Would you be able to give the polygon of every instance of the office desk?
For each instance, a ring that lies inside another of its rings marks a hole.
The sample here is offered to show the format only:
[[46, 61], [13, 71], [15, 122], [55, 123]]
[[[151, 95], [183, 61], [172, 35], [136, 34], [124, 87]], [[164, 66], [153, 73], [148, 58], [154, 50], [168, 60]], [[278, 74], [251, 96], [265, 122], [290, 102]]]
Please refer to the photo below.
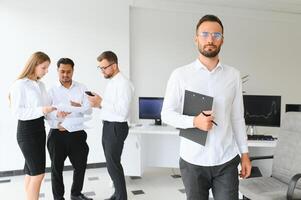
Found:
[[272, 148], [276, 146], [277, 142], [277, 140], [269, 141], [252, 140], [248, 140], [248, 146], [251, 147], [270, 147]]
[[[128, 137], [125, 142], [124, 148], [121, 160], [124, 170], [125, 176], [142, 176], [144, 170], [148, 167], [158, 167], [179, 168], [179, 157], [180, 143], [179, 130], [176, 129], [170, 126], [165, 126], [143, 125], [144, 126], [134, 127], [130, 128]], [[248, 145], [251, 147], [275, 147], [277, 142], [278, 141], [248, 141]]]

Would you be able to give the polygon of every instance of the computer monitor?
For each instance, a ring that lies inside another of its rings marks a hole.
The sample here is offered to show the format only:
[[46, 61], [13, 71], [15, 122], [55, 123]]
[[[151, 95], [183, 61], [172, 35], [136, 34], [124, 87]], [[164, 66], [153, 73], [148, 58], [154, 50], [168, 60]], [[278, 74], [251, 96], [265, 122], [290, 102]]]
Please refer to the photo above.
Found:
[[244, 113], [244, 114], [246, 125], [251, 126], [253, 129], [254, 127], [255, 126], [281, 127], [280, 126], [281, 100], [281, 96], [277, 96], [255, 95], [243, 95]]
[[139, 97], [139, 119], [154, 119], [155, 121], [155, 125], [161, 125], [161, 113], [163, 102], [163, 98], [161, 97]]
[[301, 104], [286, 104], [285, 112], [301, 112]]

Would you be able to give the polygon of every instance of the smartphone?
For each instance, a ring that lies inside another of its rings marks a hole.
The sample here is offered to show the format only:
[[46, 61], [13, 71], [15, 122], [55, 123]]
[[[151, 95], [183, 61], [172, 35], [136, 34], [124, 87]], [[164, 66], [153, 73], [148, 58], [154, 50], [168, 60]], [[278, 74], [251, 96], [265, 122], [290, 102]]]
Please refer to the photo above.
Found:
[[95, 96], [94, 93], [93, 95], [91, 91], [85, 91], [86, 94], [90, 96]]

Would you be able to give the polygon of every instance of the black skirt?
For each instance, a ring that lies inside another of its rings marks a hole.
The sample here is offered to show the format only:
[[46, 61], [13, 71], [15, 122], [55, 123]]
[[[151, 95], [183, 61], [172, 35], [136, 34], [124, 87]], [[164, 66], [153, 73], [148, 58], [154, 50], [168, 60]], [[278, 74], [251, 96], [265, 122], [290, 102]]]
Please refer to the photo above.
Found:
[[45, 168], [46, 158], [45, 149], [46, 135], [44, 123], [44, 117], [41, 117], [37, 119], [23, 121], [21, 120], [18, 121], [17, 134], [17, 138], [18, 144], [22, 152], [25, 159], [24, 173], [28, 175], [33, 176], [45, 173]]

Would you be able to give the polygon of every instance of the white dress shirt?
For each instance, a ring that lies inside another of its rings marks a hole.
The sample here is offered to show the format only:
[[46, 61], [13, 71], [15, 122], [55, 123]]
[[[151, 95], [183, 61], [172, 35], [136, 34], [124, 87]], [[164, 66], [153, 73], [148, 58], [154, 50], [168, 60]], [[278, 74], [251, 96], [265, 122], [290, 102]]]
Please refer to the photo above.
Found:
[[245, 125], [242, 95], [242, 87], [240, 73], [235, 69], [229, 66], [220, 63], [210, 72], [198, 59], [190, 64], [174, 70], [168, 82], [161, 115], [164, 122], [178, 128], [193, 128], [193, 116], [182, 115], [183, 109], [184, 91], [188, 90], [210, 96], [214, 98], [212, 107], [214, 119], [218, 126], [213, 125], [213, 127], [208, 133], [205, 146], [200, 145], [192, 141], [182, 137], [181, 139], [180, 154], [181, 158], [190, 163], [201, 166], [214, 166], [223, 164], [232, 159], [238, 154], [248, 152], [247, 139]]
[[10, 90], [10, 98], [11, 108], [14, 115], [20, 120], [30, 120], [39, 118], [43, 116], [42, 107], [45, 106], [49, 105], [47, 93], [45, 87], [45, 86], [42, 81], [36, 80], [38, 81], [31, 80], [27, 78], [22, 78], [24, 79], [19, 79], [15, 81]]
[[[71, 86], [68, 88], [64, 87], [60, 82], [55, 86], [52, 87], [48, 92], [50, 100], [51, 105], [52, 105], [58, 109], [54, 111], [47, 115], [47, 120], [50, 127], [54, 129], [58, 129], [58, 123], [62, 123], [61, 125], [70, 132], [82, 130], [86, 128], [83, 123], [87, 120], [84, 119], [84, 115], [89, 115], [92, 113], [92, 109], [90, 105], [87, 97], [85, 93], [87, 89], [84, 85], [73, 80]], [[66, 117], [62, 119], [57, 117], [57, 111], [59, 111], [72, 112], [66, 116]], [[71, 101], [81, 104], [81, 107], [77, 107], [71, 106]], [[64, 127], [65, 123], [68, 127]]]
[[125, 122], [128, 120], [131, 101], [133, 94], [134, 89], [132, 83], [120, 72], [117, 73], [117, 74], [110, 79], [106, 87], [102, 102], [101, 103], [101, 119], [106, 121], [115, 122]]

